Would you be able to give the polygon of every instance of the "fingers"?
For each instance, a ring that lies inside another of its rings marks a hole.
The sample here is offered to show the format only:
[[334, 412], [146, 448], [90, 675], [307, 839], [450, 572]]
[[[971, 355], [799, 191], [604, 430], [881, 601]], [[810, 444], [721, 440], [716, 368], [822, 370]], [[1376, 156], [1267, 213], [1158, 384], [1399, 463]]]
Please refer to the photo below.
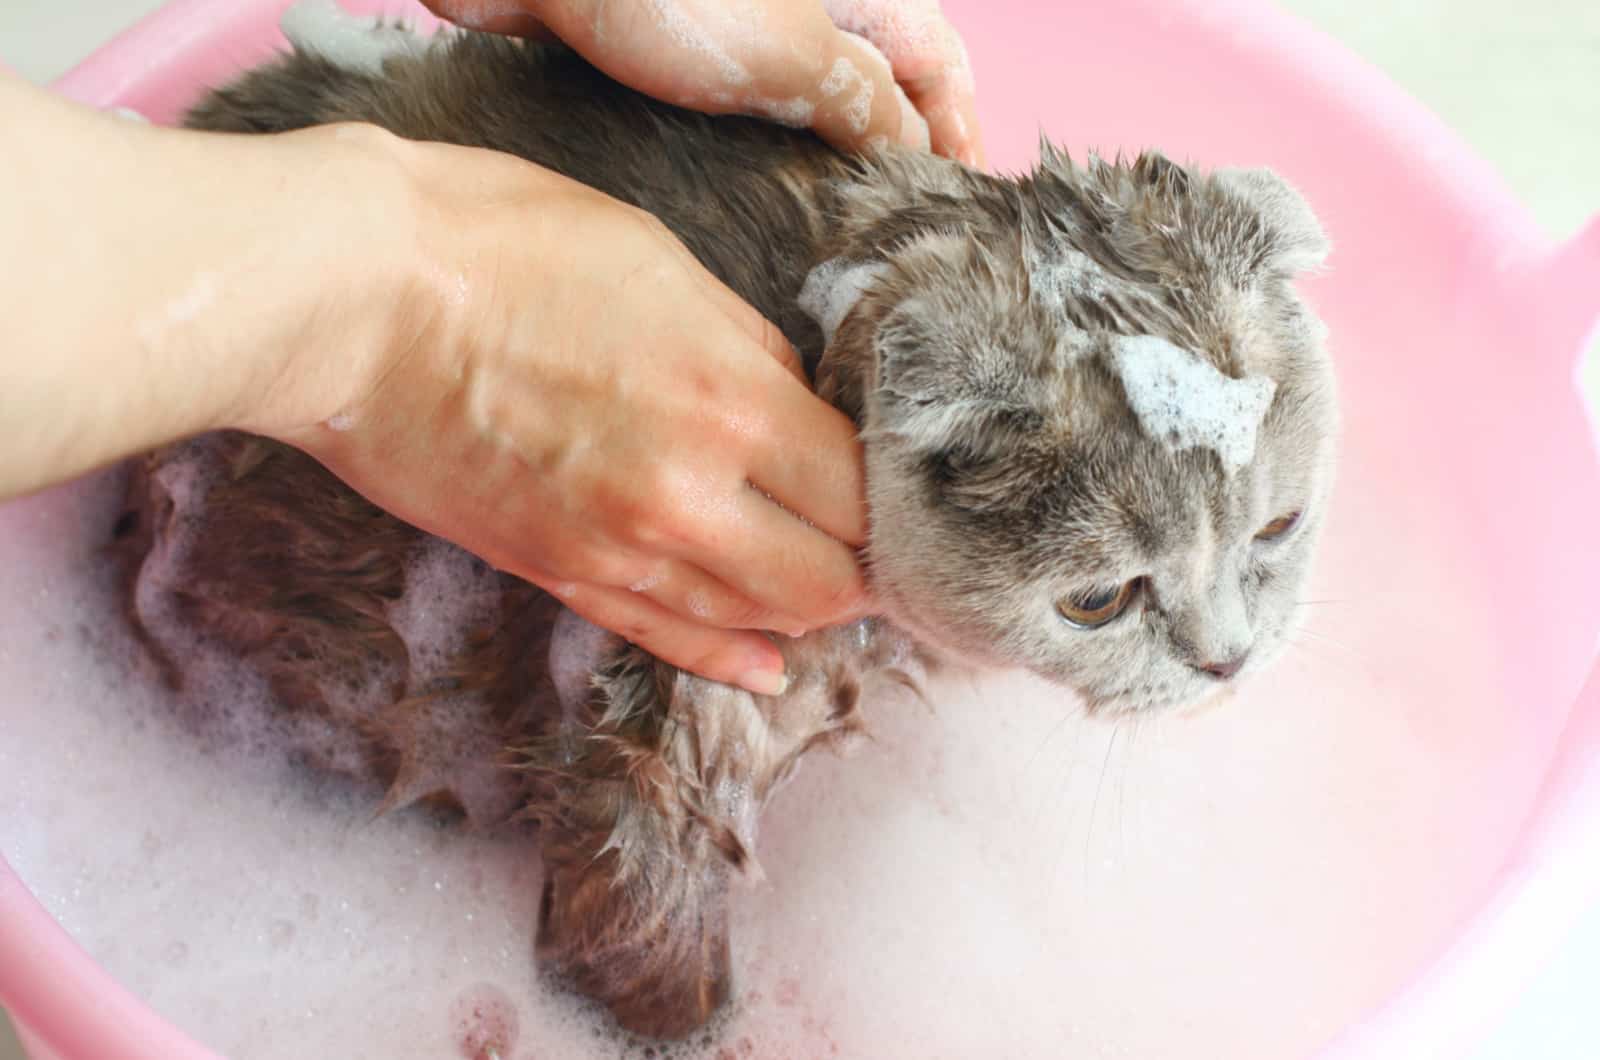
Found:
[[870, 41], [888, 60], [894, 77], [928, 125], [933, 151], [982, 168], [986, 163], [976, 112], [974, 83], [967, 53], [959, 34], [941, 14], [936, 3], [909, 3], [897, 5], [823, 0], [830, 16], [837, 25]]
[[778, 328], [702, 265], [679, 239], [663, 228], [662, 231], [685, 261], [685, 265], [707, 298], [736, 329], [809, 389], [810, 384], [805, 372], [801, 357]]
[[756, 489], [748, 489], [722, 510], [705, 517], [705, 542], [692, 556], [709, 574], [763, 606], [788, 613], [812, 627], [839, 624], [864, 614], [865, 589], [855, 551], [795, 516]]
[[950, 60], [938, 64], [931, 72], [919, 77], [902, 77], [906, 92], [919, 111], [928, 120], [932, 150], [978, 168], [986, 167], [986, 158], [977, 117], [973, 83], [964, 48], [952, 30], [947, 28], [946, 47], [943, 53]]
[[890, 63], [879, 50], [863, 38], [823, 23], [823, 37], [815, 47], [823, 59], [825, 73], [815, 90], [816, 102], [810, 125], [818, 135], [841, 150], [854, 151], [878, 141], [899, 143], [916, 148], [927, 148], [928, 128], [896, 83]]
[[749, 481], [756, 489], [770, 496], [776, 503], [845, 544], [858, 547], [866, 543], [868, 532], [863, 454], [856, 428], [850, 419], [807, 390], [782, 393], [773, 403], [771, 428], [761, 436], [750, 458]]
[[813, 393], [797, 353], [775, 326], [697, 263], [683, 244], [670, 236], [710, 299], [743, 336], [755, 342], [769, 358], [783, 367], [800, 386], [789, 386], [775, 380], [764, 381], [758, 370], [748, 402], [760, 407], [768, 417], [767, 430], [761, 433], [747, 473], [750, 482], [785, 508], [843, 542], [856, 547], [865, 543], [867, 532], [863, 462], [855, 425], [843, 414]]
[[768, 638], [757, 633], [711, 629], [679, 618], [644, 595], [592, 585], [565, 583], [552, 589], [566, 605], [589, 621], [618, 634], [658, 658], [709, 679], [739, 686], [760, 695], [780, 695], [787, 685], [782, 654]]
[[554, 40], [553, 35], [530, 10], [520, 9], [516, 3], [507, 4], [502, 0], [421, 0], [424, 7], [440, 18], [468, 29], [538, 40]]
[[774, 630], [798, 637], [808, 631], [808, 626], [796, 618], [761, 605], [688, 563], [672, 560], [662, 560], [655, 564], [653, 569], [627, 587], [630, 592], [642, 594], [679, 617], [702, 625], [725, 629]]
[[[744, 367], [735, 355], [729, 370], [743, 380], [718, 403], [729, 423], [720, 445], [739, 451], [736, 478], [721, 488], [737, 488], [748, 480], [756, 489], [739, 489], [729, 503], [698, 504], [677, 538], [676, 565], [659, 568], [657, 579], [643, 579], [642, 590], [681, 617], [708, 624], [800, 632], [817, 625], [841, 621], [861, 602], [860, 576], [852, 546], [865, 543], [867, 532], [862, 452], [853, 422], [810, 390], [796, 354], [775, 327], [707, 273], [703, 285], [720, 292], [711, 298], [734, 323], [736, 334], [683, 336], [686, 345], [733, 347], [754, 339], [767, 355]], [[764, 365], [774, 361], [790, 374], [780, 376]]]
[[628, 207], [657, 243], [667, 248], [677, 258], [706, 298], [736, 329], [803, 383], [809, 384], [799, 355], [780, 330], [705, 267], [679, 238], [656, 217], [642, 210]]

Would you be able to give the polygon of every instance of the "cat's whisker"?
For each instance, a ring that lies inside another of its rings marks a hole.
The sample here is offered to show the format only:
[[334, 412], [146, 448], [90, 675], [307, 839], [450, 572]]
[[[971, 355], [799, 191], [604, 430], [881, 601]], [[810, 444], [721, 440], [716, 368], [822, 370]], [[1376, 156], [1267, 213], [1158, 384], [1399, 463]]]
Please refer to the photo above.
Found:
[[1107, 741], [1105, 754], [1102, 761], [1102, 767], [1097, 783], [1085, 832], [1083, 859], [1084, 882], [1087, 887], [1090, 862], [1090, 855], [1101, 796], [1112, 755], [1122, 732], [1123, 717], [1119, 715], [1114, 722], [1111, 734]]
[[1324, 651], [1331, 645], [1291, 640], [1288, 646], [1297, 650], [1299, 654], [1292, 656], [1301, 661], [1312, 661], [1342, 671], [1348, 669], [1352, 663], [1360, 661], [1354, 653], [1347, 653], [1343, 655], [1335, 655]]
[[1302, 628], [1295, 633], [1295, 637], [1309, 637], [1321, 644], [1338, 649], [1349, 654], [1354, 657], [1358, 657], [1363, 653], [1357, 647], [1340, 639], [1315, 630]]
[[1286, 662], [1292, 660], [1303, 674], [1315, 674], [1308, 668], [1308, 663], [1314, 659], [1322, 661], [1318, 658], [1310, 655], [1304, 644], [1290, 641], [1287, 646], [1290, 650], [1285, 652], [1283, 658]]
[[1119, 863], [1125, 863], [1127, 859], [1126, 828], [1128, 779], [1133, 767], [1134, 747], [1141, 728], [1141, 718], [1136, 713], [1131, 719], [1131, 726], [1128, 738], [1124, 746], [1122, 774], [1118, 792], [1118, 855]]
[[1027, 776], [1038, 762], [1047, 746], [1065, 727], [1067, 723], [1071, 718], [1071, 714], [1063, 711], [1058, 718], [1050, 724], [1043, 736], [1038, 742], [1033, 752], [1028, 756], [1020, 773], [1023, 776]]
[[[1054, 800], [1042, 799], [1039, 805], [1041, 815], [1048, 804], [1062, 807], [1063, 811], [1059, 818], [1059, 836], [1055, 845], [1056, 849], [1050, 863], [1049, 882], [1045, 897], [1046, 905], [1054, 898], [1055, 889], [1059, 882], [1061, 863], [1073, 823], [1072, 804], [1066, 797], [1073, 774], [1070, 755], [1062, 768], [1053, 788]], [[1077, 738], [1073, 743], [1073, 752], [1077, 747]]]
[[1297, 636], [1289, 640], [1288, 646], [1298, 650], [1307, 656], [1323, 661], [1333, 661], [1329, 655], [1321, 654], [1321, 650], [1330, 646], [1319, 642], [1303, 640]]
[[[1055, 756], [1045, 757], [1043, 753], [1046, 747], [1063, 732], [1068, 730], [1068, 723], [1073, 720], [1073, 714], [1064, 711], [1050, 727], [1018, 775], [1020, 784], [1030, 779], [1034, 770], [1041, 762], [1048, 763]], [[1031, 822], [1036, 830], [1042, 822], [1049, 807], [1060, 802], [1070, 771], [1070, 754], [1064, 756], [1060, 776], [1055, 785], [1044, 785], [1039, 799], [1035, 802]], [[1077, 739], [1072, 740], [1072, 749], [1076, 748]], [[1053, 801], [1050, 797], [1052, 793], [1057, 797]]]

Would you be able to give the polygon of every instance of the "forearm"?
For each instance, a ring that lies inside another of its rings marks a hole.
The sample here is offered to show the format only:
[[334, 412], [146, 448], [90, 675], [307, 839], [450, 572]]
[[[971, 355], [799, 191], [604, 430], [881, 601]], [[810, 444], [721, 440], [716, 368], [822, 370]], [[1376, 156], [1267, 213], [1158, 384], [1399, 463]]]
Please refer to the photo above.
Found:
[[[69, 104], [0, 73], [0, 126], [18, 149], [0, 176], [0, 255], [8, 280], [1, 290], [0, 497], [36, 489], [137, 451], [213, 427], [280, 428], [336, 410], [339, 396], [353, 389], [387, 338], [375, 333], [393, 314], [373, 310], [395, 287], [386, 270], [405, 236], [372, 148], [373, 132], [340, 139], [328, 130], [274, 137], [221, 136], [142, 126]], [[351, 185], [366, 178], [376, 185], [369, 196]]]

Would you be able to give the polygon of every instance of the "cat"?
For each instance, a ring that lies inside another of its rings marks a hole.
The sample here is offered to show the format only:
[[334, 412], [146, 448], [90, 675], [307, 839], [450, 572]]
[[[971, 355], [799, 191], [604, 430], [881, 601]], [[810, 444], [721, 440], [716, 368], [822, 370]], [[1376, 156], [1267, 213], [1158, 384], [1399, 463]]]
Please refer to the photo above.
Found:
[[1045, 142], [1035, 170], [1013, 179], [897, 147], [848, 158], [803, 132], [744, 117], [709, 117], [663, 105], [612, 82], [566, 49], [456, 31], [427, 43], [385, 26], [367, 58], [340, 57], [310, 41], [205, 97], [185, 119], [191, 128], [264, 133], [339, 121], [373, 122], [402, 136], [492, 148], [528, 158], [655, 214], [722, 280], [776, 324], [801, 352], [818, 392], [857, 422], [865, 450], [871, 526], [864, 562], [884, 616], [779, 642], [790, 689], [769, 699], [678, 671], [564, 611], [558, 600], [390, 517], [295, 449], [237, 432], [208, 435], [151, 454], [134, 471], [119, 532], [131, 622], [174, 685], [184, 681], [183, 635], [223, 646], [271, 683], [292, 741], [319, 764], [386, 782], [391, 808], [425, 797], [454, 804], [480, 825], [522, 816], [537, 822], [545, 871], [537, 954], [636, 1033], [673, 1038], [702, 1025], [729, 994], [728, 885], [759, 872], [753, 853], [758, 811], [813, 746], [843, 747], [863, 731], [861, 704], [942, 664], [1024, 668], [1073, 690], [1092, 713], [1152, 712], [1192, 702], [1269, 665], [1289, 636], [1332, 486], [1337, 430], [1336, 391], [1322, 327], [1292, 283], [1324, 260], [1329, 245], [1309, 205], [1268, 170], [1199, 171], [1149, 151], [1132, 160], [1075, 162]]

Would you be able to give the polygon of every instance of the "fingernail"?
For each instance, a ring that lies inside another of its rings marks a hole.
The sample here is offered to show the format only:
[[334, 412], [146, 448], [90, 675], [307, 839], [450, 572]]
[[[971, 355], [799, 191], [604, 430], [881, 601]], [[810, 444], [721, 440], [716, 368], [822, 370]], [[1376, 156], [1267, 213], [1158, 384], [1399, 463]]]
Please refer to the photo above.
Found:
[[755, 694], [767, 696], [775, 696], [782, 695], [788, 687], [788, 676], [784, 671], [758, 670], [748, 671], [738, 679], [739, 686]]

